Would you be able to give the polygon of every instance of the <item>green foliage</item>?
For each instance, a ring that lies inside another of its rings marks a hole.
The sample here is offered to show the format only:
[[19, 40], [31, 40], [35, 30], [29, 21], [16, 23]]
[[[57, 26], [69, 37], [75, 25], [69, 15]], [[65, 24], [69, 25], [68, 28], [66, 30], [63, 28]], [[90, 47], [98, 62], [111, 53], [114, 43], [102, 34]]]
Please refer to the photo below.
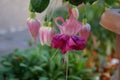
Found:
[[70, 4], [77, 6], [81, 4], [82, 3], [87, 3], [88, 2], [92, 4], [92, 3], [96, 1], [97, 0], [63, 0], [64, 1], [62, 2], [69, 1]]
[[120, 0], [63, 0], [63, 2], [69, 1], [71, 4], [77, 6], [81, 4], [82, 3], [90, 3], [91, 4], [97, 1], [107, 3], [105, 4], [111, 5], [117, 2], [118, 3], [120, 4]]
[[[0, 76], [2, 78], [6, 80], [65, 80], [66, 73], [65, 75], [66, 68], [66, 66], [62, 61], [64, 57], [61, 55], [60, 51], [58, 51], [56, 57], [53, 58], [53, 60], [50, 60], [52, 55], [54, 54], [55, 50], [56, 49], [51, 49], [50, 47], [42, 46], [37, 46], [37, 47], [25, 50], [26, 51], [21, 51], [17, 50], [10, 54], [11, 55], [6, 56], [1, 59]], [[93, 73], [92, 69], [88, 69], [84, 66], [86, 66], [86, 62], [87, 58], [82, 56], [80, 56], [79, 51], [77, 53], [79, 54], [72, 53], [75, 51], [71, 52], [70, 52], [68, 56], [69, 56], [69, 73], [68, 80], [93, 80], [93, 77], [94, 79], [96, 75], [97, 74]]]
[[68, 0], [70, 3], [77, 6], [83, 2], [85, 2], [85, 0], [81, 1], [83, 0]]
[[50, 0], [30, 0], [30, 7], [29, 5], [30, 9], [31, 12], [36, 12], [41, 13], [42, 12], [48, 7]]

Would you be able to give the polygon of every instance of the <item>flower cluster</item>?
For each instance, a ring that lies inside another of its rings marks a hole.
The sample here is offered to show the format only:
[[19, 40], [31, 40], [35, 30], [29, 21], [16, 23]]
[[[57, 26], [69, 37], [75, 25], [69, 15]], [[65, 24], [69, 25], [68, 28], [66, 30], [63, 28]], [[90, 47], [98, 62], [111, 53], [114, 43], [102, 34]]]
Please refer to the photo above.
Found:
[[[28, 19], [27, 22], [28, 28], [31, 33], [32, 36], [35, 40], [38, 35], [39, 32], [40, 36], [39, 34], [40, 37], [40, 41], [42, 45], [46, 44], [46, 45], [54, 47], [52, 48], [57, 48], [61, 50], [63, 55], [64, 54], [68, 52], [66, 51], [75, 50], [82, 50], [86, 47], [86, 43], [88, 38], [90, 34], [90, 28], [91, 28], [89, 24], [87, 23], [88, 24], [83, 24], [77, 20], [79, 17], [79, 13], [77, 9], [78, 8], [72, 8], [74, 9], [69, 8], [70, 18], [65, 21], [62, 17], [58, 17], [54, 19], [54, 21], [57, 27], [59, 28], [60, 32], [59, 34], [55, 33], [55, 32], [51, 26], [41, 26], [40, 28], [40, 23], [35, 19], [31, 21], [31, 19]], [[63, 24], [59, 24], [58, 21], [61, 21], [62, 23]]]

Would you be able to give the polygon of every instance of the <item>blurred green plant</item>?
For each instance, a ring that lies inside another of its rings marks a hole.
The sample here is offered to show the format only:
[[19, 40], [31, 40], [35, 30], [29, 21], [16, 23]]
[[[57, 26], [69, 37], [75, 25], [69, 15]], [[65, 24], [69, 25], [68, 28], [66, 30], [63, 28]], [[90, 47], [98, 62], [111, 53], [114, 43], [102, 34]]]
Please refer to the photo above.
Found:
[[[64, 62], [63, 64], [63, 58], [64, 58], [60, 52], [61, 51], [58, 51], [56, 56], [52, 59], [54, 60], [50, 60], [52, 55], [54, 54], [55, 50], [56, 49], [51, 49], [50, 47], [44, 46], [40, 46], [39, 44], [39, 46], [32, 48], [28, 49], [24, 51], [15, 50], [14, 52], [9, 55], [2, 58], [0, 62], [1, 62], [0, 73], [0, 80], [65, 80], [65, 76], [66, 71], [65, 66], [66, 66]], [[69, 74], [68, 79], [71, 80], [96, 80], [96, 77], [100, 75], [97, 74], [92, 72], [94, 71], [91, 69], [86, 68], [86, 63], [87, 57], [80, 56], [82, 52], [78, 51], [77, 50], [77, 54], [73, 51], [68, 54], [69, 58]]]

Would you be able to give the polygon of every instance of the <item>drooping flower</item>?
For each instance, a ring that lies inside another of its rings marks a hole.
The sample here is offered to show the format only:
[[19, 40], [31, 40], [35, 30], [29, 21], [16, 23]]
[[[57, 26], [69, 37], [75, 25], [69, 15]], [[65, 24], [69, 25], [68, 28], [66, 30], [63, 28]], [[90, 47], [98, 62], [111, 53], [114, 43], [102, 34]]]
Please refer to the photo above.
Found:
[[26, 23], [27, 21], [27, 25], [29, 32], [34, 40], [36, 41], [36, 37], [37, 38], [39, 33], [39, 29], [41, 25], [39, 21], [36, 19], [35, 18], [35, 14], [31, 13], [31, 16], [27, 19]]
[[91, 27], [90, 24], [86, 23], [87, 24], [83, 25], [82, 29], [80, 31], [80, 35], [86, 40], [89, 38], [90, 34]]
[[[65, 34], [70, 36], [75, 35], [79, 32], [82, 27], [82, 23], [76, 20], [71, 9], [69, 9], [70, 17], [67, 21], [63, 21], [65, 20], [61, 17], [59, 17], [55, 18], [55, 22], [56, 24], [59, 28], [61, 32], [61, 34]], [[62, 25], [58, 24], [58, 21], [61, 21], [62, 23]]]
[[72, 8], [72, 11], [75, 18], [78, 19], [79, 17], [79, 12], [77, 7], [73, 7], [75, 8]]
[[55, 34], [54, 30], [50, 27], [46, 27], [42, 26], [42, 28], [41, 26], [39, 31], [40, 37], [40, 41], [41, 45], [45, 45], [45, 44], [49, 46], [51, 45], [51, 43], [52, 39]]
[[[59, 28], [61, 33], [59, 34], [57, 34], [53, 37], [52, 42], [52, 46], [53, 48], [57, 48], [61, 50], [63, 55], [64, 54], [68, 51], [71, 50], [83, 50], [85, 48], [86, 44], [86, 40], [81, 36], [77, 36], [77, 35], [80, 31], [82, 28], [82, 23], [76, 20], [71, 9], [69, 9], [70, 17], [67, 21], [63, 21], [65, 20], [61, 17], [59, 17], [55, 18], [55, 22], [58, 27]], [[62, 22], [62, 25], [58, 24], [58, 20]]]

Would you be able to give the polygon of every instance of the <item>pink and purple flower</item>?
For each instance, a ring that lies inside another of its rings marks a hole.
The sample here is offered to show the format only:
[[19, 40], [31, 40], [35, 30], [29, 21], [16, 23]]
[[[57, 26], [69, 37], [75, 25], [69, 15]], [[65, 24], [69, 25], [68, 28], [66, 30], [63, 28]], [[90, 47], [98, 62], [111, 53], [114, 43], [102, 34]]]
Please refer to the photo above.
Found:
[[[77, 35], [79, 34], [81, 29], [82, 29], [83, 26], [82, 23], [77, 20], [76, 19], [74, 15], [73, 14], [72, 9], [69, 9], [70, 17], [67, 21], [63, 21], [65, 20], [61, 17], [59, 17], [55, 18], [55, 24], [57, 25], [60, 30], [60, 34], [58, 34], [54, 35], [54, 36], [52, 40], [52, 44], [51, 44], [53, 48], [57, 48], [61, 50], [62, 51], [62, 55], [63, 54], [67, 53], [67, 51], [74, 50], [83, 50], [86, 46], [86, 39], [83, 34], [83, 36], [81, 36]], [[58, 24], [58, 20], [62, 22], [62, 25]]]

